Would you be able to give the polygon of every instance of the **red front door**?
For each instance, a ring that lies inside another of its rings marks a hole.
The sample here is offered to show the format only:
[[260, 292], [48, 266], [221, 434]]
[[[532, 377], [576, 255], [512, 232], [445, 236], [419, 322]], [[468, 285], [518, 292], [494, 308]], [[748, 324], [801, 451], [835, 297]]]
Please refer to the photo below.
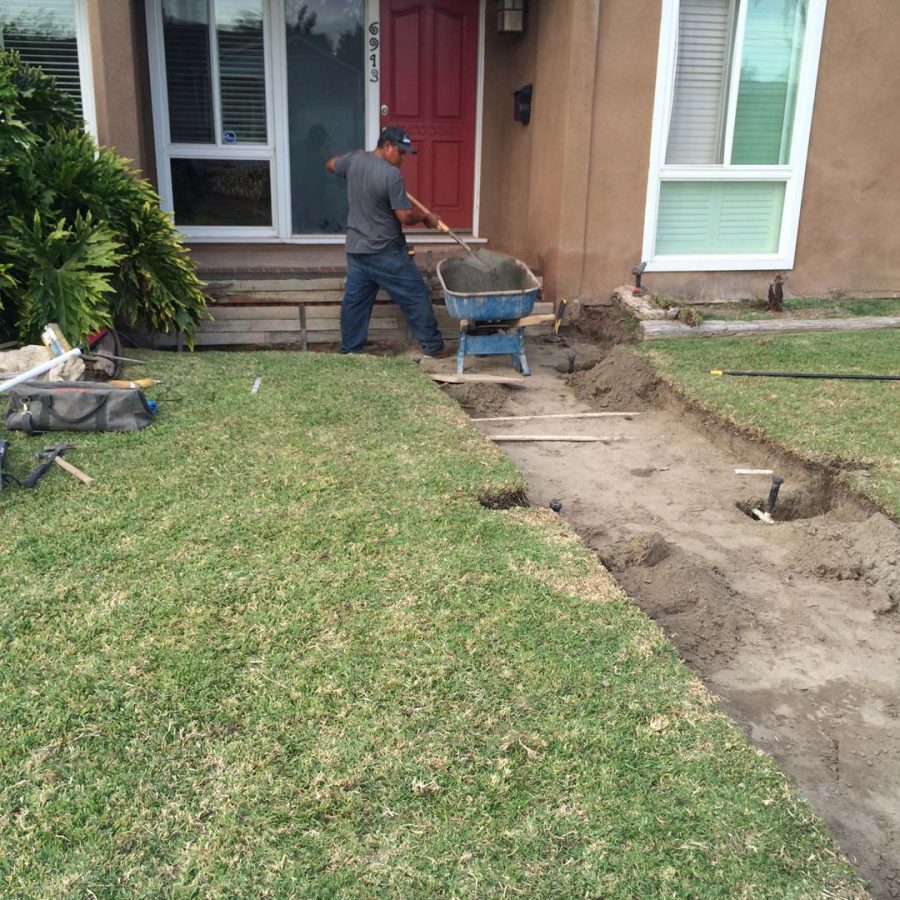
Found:
[[419, 155], [411, 155], [404, 161], [403, 174], [408, 190], [449, 225], [459, 229], [471, 229], [473, 208], [478, 28], [478, 0], [381, 0], [381, 124], [401, 124], [418, 146]]

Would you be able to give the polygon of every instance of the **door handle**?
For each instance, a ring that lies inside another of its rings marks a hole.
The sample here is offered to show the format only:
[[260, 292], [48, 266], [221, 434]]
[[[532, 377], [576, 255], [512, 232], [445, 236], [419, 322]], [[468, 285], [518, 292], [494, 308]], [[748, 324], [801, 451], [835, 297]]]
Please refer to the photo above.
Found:
[[382, 117], [386, 117], [389, 113], [389, 109], [387, 105], [385, 104], [380, 107], [380, 113]]

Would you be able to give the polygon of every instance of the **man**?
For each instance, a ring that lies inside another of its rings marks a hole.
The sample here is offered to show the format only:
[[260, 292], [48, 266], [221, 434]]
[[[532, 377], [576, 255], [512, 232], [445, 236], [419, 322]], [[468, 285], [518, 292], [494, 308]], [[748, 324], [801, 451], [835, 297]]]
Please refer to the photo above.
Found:
[[329, 159], [325, 168], [347, 181], [349, 206], [346, 247], [347, 259], [347, 278], [341, 313], [341, 353], [363, 353], [367, 336], [369, 320], [377, 290], [382, 287], [400, 307], [414, 336], [420, 344], [425, 355], [433, 357], [446, 355], [443, 339], [434, 315], [428, 290], [416, 266], [408, 254], [402, 226], [422, 223], [431, 228], [438, 227], [439, 217], [412, 209], [400, 170], [406, 153], [417, 153], [406, 131], [398, 126], [388, 126], [381, 132], [376, 149], [371, 152], [361, 150]]

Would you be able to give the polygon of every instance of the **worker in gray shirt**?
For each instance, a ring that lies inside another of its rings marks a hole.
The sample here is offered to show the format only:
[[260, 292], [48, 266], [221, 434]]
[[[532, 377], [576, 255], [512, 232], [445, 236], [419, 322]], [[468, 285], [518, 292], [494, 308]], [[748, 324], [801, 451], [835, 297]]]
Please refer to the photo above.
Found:
[[383, 288], [399, 306], [426, 356], [444, 356], [447, 352], [434, 315], [428, 290], [415, 264], [408, 254], [402, 226], [422, 223], [431, 228], [437, 227], [439, 217], [413, 209], [407, 195], [400, 170], [406, 153], [416, 153], [408, 133], [398, 126], [388, 126], [381, 132], [376, 149], [371, 152], [361, 150], [329, 159], [325, 168], [347, 181], [349, 206], [346, 243], [347, 277], [341, 312], [341, 353], [362, 353], [367, 337], [369, 320], [377, 291]]

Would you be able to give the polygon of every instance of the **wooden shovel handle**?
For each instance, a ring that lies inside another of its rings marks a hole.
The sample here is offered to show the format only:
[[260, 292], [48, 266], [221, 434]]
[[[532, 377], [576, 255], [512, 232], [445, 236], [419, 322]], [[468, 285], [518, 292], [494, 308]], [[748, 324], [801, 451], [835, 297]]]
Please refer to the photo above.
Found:
[[[412, 195], [407, 192], [407, 196], [411, 203], [421, 211], [427, 215], [432, 215], [431, 211], [420, 202]], [[450, 233], [450, 229], [439, 217], [437, 225], [438, 230], [444, 233]]]

